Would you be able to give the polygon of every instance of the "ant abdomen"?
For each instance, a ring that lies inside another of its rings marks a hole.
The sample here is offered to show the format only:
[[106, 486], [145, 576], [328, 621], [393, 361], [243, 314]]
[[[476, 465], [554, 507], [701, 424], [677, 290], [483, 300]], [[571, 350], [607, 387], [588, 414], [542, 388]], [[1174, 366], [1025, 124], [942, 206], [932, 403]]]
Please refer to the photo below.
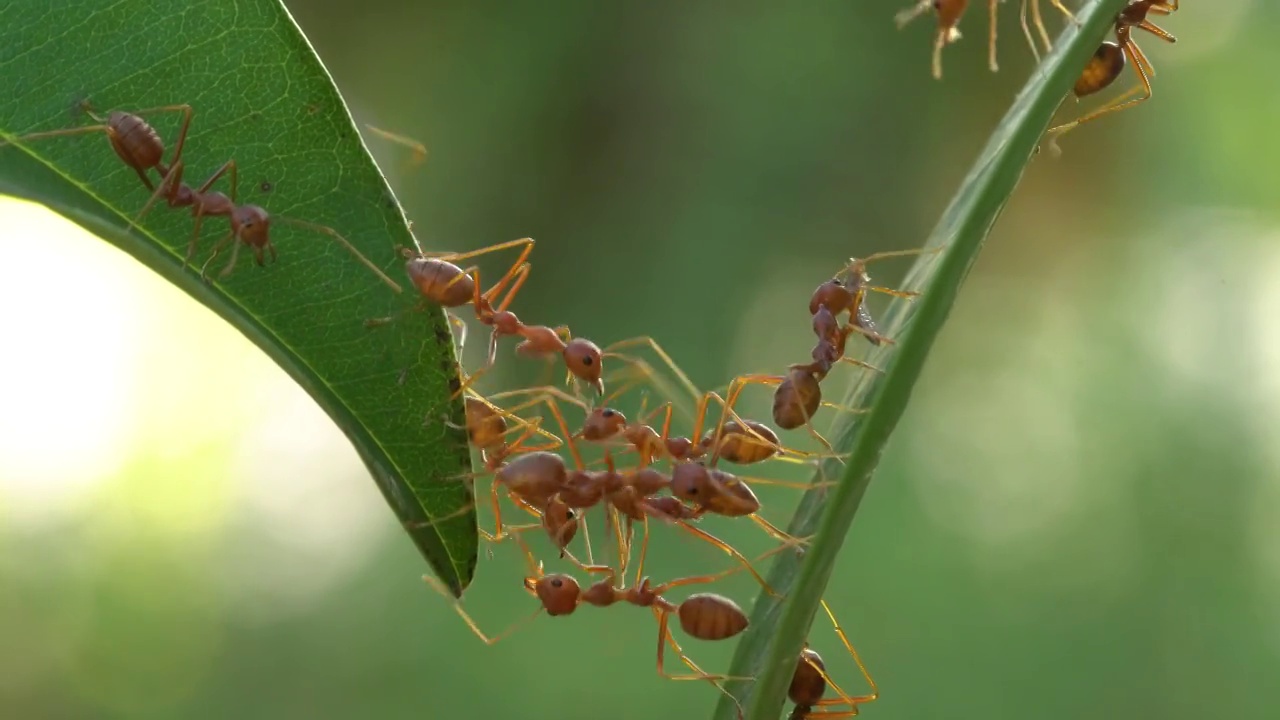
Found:
[[730, 638], [744, 631], [749, 623], [747, 616], [737, 604], [729, 598], [713, 593], [699, 593], [690, 596], [680, 604], [677, 612], [682, 629], [690, 636], [698, 639], [712, 641]]
[[491, 406], [484, 402], [472, 397], [467, 397], [465, 401], [466, 423], [469, 439], [472, 445], [482, 449], [491, 447], [502, 440], [508, 428], [505, 418]]
[[804, 366], [790, 368], [786, 378], [775, 389], [772, 413], [775, 422], [781, 429], [792, 430], [806, 425], [821, 405], [822, 394], [820, 384], [814, 373]]
[[[750, 464], [762, 461], [781, 453], [781, 440], [772, 429], [762, 423], [746, 419], [746, 427], [736, 421], [728, 421], [722, 429], [718, 452], [719, 457], [729, 462], [737, 464]], [[713, 431], [708, 433], [703, 440], [703, 446], [711, 446], [714, 442]]]
[[414, 257], [406, 263], [406, 272], [421, 294], [432, 302], [447, 307], [459, 307], [472, 301], [475, 293], [474, 281], [457, 266], [449, 262], [432, 258]]
[[801, 654], [788, 690], [788, 698], [800, 708], [810, 708], [818, 703], [822, 698], [826, 690], [826, 681], [819, 670], [825, 671], [825, 666], [820, 655], [815, 651], [806, 647]]
[[1115, 43], [1108, 41], [1099, 46], [1074, 85], [1073, 92], [1078, 97], [1083, 97], [1100, 91], [1110, 86], [1121, 74], [1126, 66], [1126, 56], [1121, 46]]
[[125, 164], [136, 169], [154, 168], [162, 162], [165, 144], [153, 127], [139, 116], [119, 111], [112, 111], [109, 115], [107, 124], [110, 129], [108, 136], [114, 151]]

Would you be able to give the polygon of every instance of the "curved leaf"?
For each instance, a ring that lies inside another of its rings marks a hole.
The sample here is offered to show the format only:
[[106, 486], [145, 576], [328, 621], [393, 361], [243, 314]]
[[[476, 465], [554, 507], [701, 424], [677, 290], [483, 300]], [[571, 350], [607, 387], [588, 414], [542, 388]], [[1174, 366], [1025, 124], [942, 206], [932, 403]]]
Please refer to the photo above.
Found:
[[[941, 251], [920, 258], [904, 285], [923, 294], [912, 303], [897, 303], [885, 318], [886, 334], [897, 339], [897, 345], [880, 349], [869, 360], [886, 371], [883, 375], [865, 374], [844, 404], [872, 409], [856, 421], [845, 417], [835, 430], [837, 450], [851, 453], [844, 468], [832, 461], [820, 468], [815, 480], [843, 475], [835, 489], [817, 489], [806, 493], [787, 531], [795, 537], [814, 536], [807, 553], [781, 555], [766, 579], [786, 598], [782, 601], [762, 593], [755, 602], [750, 627], [737, 648], [729, 675], [756, 678], [754, 682], [738, 683], [730, 688], [746, 709], [747, 719], [777, 718], [802, 647], [844, 539], [890, 435], [904, 411], [927, 356], [986, 237], [1018, 183], [1057, 108], [1127, 0], [1096, 0], [1078, 15], [1080, 26], [1069, 26], [1002, 120], [928, 240], [927, 246]], [[716, 716], [722, 720], [737, 718], [737, 708], [725, 697], [717, 708]]]
[[[93, 124], [91, 119], [71, 111], [87, 98], [98, 111], [189, 104], [195, 111], [183, 154], [187, 183], [196, 185], [231, 157], [238, 166], [238, 202], [264, 206], [273, 214], [272, 241], [279, 249], [279, 262], [260, 268], [243, 257], [232, 275], [207, 284], [183, 261], [194, 223], [188, 210], [169, 210], [162, 201], [132, 232], [126, 226], [151, 195], [116, 156], [102, 133], [22, 141], [0, 149], [0, 191], [41, 202], [123, 249], [233, 324], [300, 383], [349, 436], [399, 520], [419, 526], [408, 533], [439, 576], [459, 595], [472, 578], [477, 552], [476, 522], [466, 477], [471, 471], [466, 435], [443, 421], [462, 423], [462, 403], [448, 401], [459, 375], [449, 329], [441, 309], [404, 314], [398, 322], [370, 330], [364, 320], [394, 314], [415, 302], [414, 292], [396, 293], [328, 235], [278, 220], [290, 218], [333, 227], [402, 286], [406, 285], [398, 248], [415, 246], [398, 204], [364, 147], [343, 102], [325, 70], [283, 7], [274, 0], [96, 0], [72, 3], [10, 3], [0, 33], [0, 73], [10, 84], [0, 103], [0, 141], [29, 133]], [[182, 115], [163, 113], [147, 117], [172, 151]], [[229, 227], [223, 218], [206, 219], [196, 267]], [[437, 526], [425, 521], [455, 515]], [[214, 189], [231, 192], [225, 178]]]

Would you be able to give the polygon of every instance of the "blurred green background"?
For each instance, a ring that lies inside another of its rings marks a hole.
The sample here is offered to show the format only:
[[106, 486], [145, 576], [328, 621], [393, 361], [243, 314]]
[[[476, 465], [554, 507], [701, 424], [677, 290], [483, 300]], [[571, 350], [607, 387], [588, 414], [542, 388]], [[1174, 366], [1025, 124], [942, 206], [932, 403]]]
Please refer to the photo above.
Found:
[[[880, 718], [1274, 717], [1269, 692], [1280, 654], [1280, 314], [1280, 222], [1274, 28], [1280, 9], [1257, 1], [1190, 2], [1162, 24], [1180, 37], [1176, 47], [1141, 39], [1160, 71], [1153, 102], [1066, 136], [1062, 158], [1037, 157], [976, 267], [856, 520], [828, 595], [884, 693], [862, 712]], [[485, 647], [418, 578], [425, 568], [344, 439], [299, 388], [233, 330], [121, 254], [34, 206], [3, 200], [0, 314], [8, 336], [0, 399], [0, 716], [18, 718], [707, 717], [717, 695], [707, 684], [664, 682], [653, 671], [655, 625], [647, 612], [626, 606], [537, 621], [495, 647]], [[426, 166], [411, 169], [402, 150], [370, 137], [425, 247], [464, 250], [527, 235], [538, 239], [533, 276], [515, 306], [527, 321], [564, 324], [603, 343], [647, 333], [658, 337], [701, 388], [719, 386], [737, 373], [778, 371], [809, 353], [808, 293], [850, 255], [919, 246], [1032, 66], [1010, 2], [1002, 10], [1002, 72], [985, 69], [985, 13], [971, 9], [963, 41], [947, 49], [945, 83], [929, 78], [929, 21], [897, 33], [891, 19], [906, 0], [782, 3], [293, 1], [289, 4], [360, 120], [420, 138], [431, 150]], [[492, 631], [529, 614], [519, 556], [509, 544], [484, 557], [465, 605]], [[716, 550], [658, 527], [648, 567], [658, 580], [728, 567]], [[853, 690], [860, 680], [821, 621], [810, 638], [837, 679]], [[769, 545], [755, 528], [725, 521], [707, 527], [753, 552]], [[506, 361], [486, 390], [532, 383], [529, 367]], [[726, 669], [730, 648], [686, 643], [703, 667]], [[761, 490], [768, 517], [784, 524], [794, 492]], [[748, 605], [757, 587], [740, 575], [718, 588]], [[893, 285], [910, 261], [880, 266], [876, 279]], [[769, 395], [761, 390], [745, 408], [764, 415]], [[54, 292], [46, 267], [78, 293]], [[781, 465], [772, 474], [802, 479], [804, 470]]]

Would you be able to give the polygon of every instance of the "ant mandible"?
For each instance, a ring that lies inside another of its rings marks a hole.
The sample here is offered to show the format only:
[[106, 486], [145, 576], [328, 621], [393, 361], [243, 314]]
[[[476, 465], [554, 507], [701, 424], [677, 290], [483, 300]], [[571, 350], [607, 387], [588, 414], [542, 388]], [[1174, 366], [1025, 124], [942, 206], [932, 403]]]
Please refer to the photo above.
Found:
[[[1098, 92], [1112, 85], [1123, 71], [1127, 63], [1131, 61], [1140, 84], [1103, 107], [1075, 120], [1047, 130], [1051, 149], [1058, 151], [1057, 138], [1081, 125], [1109, 114], [1130, 108], [1150, 99], [1152, 95], [1151, 77], [1155, 74], [1154, 66], [1132, 37], [1132, 30], [1137, 27], [1169, 43], [1176, 43], [1176, 37], [1147, 19], [1148, 14], [1168, 15], [1178, 10], [1179, 0], [1134, 0], [1115, 17], [1115, 41], [1106, 41], [1099, 47], [1082, 72], [1072, 91], [1078, 99]], [[1136, 93], [1139, 97], [1128, 99]]]

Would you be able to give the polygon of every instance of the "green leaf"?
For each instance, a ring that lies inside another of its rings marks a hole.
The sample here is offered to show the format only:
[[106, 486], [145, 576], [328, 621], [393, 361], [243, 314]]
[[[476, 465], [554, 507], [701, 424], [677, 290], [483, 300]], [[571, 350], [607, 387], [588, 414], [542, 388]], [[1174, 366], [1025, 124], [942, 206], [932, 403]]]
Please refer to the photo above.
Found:
[[[784, 553], [771, 569], [767, 579], [786, 599], [779, 600], [762, 593], [755, 603], [749, 629], [738, 646], [729, 674], [736, 677], [755, 677], [755, 682], [736, 682], [728, 688], [741, 701], [749, 720], [778, 718], [794, 668], [845, 537], [889, 437], [903, 413], [928, 354], [985, 239], [1019, 181], [1053, 115], [1127, 0], [1096, 0], [1079, 14], [1080, 27], [1069, 26], [1002, 120], [928, 240], [927, 246], [941, 252], [922, 256], [905, 281], [906, 288], [923, 293], [914, 303], [898, 302], [884, 319], [885, 334], [897, 339], [897, 345], [880, 349], [869, 360], [886, 371], [883, 375], [866, 374], [844, 404], [871, 408], [869, 413], [840, 421], [834, 433], [836, 449], [851, 453], [844, 467], [832, 461], [819, 468], [815, 481], [843, 475], [838, 486], [807, 491], [787, 531], [795, 537], [813, 536], [809, 549], [801, 555]], [[725, 697], [715, 711], [720, 720], [737, 718], [737, 708]], [[829, 670], [839, 662], [828, 652], [825, 658]]]
[[[70, 111], [87, 98], [99, 112], [188, 104], [195, 110], [183, 154], [188, 184], [200, 183], [230, 157], [237, 161], [239, 203], [265, 206], [273, 215], [272, 236], [280, 261], [259, 268], [243, 257], [232, 275], [207, 283], [183, 263], [194, 222], [188, 210], [169, 210], [163, 201], [131, 232], [126, 227], [150, 196], [133, 171], [117, 158], [102, 132], [18, 142], [0, 149], [0, 191], [43, 203], [132, 255], [234, 325], [299, 382], [349, 436], [399, 520], [417, 525], [408, 534], [439, 576], [459, 595], [470, 581], [477, 556], [476, 521], [467, 476], [472, 472], [466, 434], [444, 422], [463, 423], [462, 402], [449, 400], [458, 372], [451, 336], [442, 309], [405, 313], [388, 326], [365, 328], [364, 320], [394, 314], [417, 301], [397, 249], [415, 246], [399, 205], [364, 147], [340, 95], [285, 9], [276, 0], [90, 0], [70, 3], [9, 3], [0, 33], [0, 74], [8, 83], [0, 105], [0, 141], [31, 133], [92, 124], [92, 119]], [[279, 221], [285, 217], [333, 227], [409, 292], [396, 293], [328, 235]], [[228, 231], [225, 218], [207, 218], [195, 266]], [[148, 116], [172, 153], [182, 114], [162, 113]], [[230, 192], [225, 177], [214, 189]]]

